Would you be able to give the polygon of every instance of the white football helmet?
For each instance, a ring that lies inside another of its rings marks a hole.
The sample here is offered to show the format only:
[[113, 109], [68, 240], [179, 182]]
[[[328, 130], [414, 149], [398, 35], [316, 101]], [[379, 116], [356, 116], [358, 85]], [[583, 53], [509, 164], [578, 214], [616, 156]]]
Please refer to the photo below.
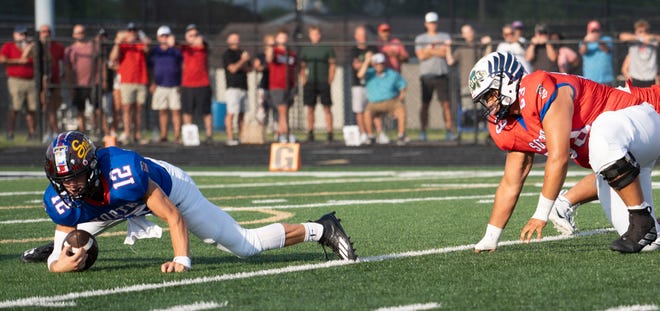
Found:
[[[481, 103], [486, 109], [487, 117], [490, 113], [493, 109], [500, 108], [495, 115], [495, 123], [507, 116], [511, 105], [516, 101], [520, 80], [526, 72], [524, 68], [511, 53], [506, 53], [494, 52], [485, 56], [476, 63], [470, 73], [468, 83], [473, 101]], [[498, 104], [489, 108], [486, 101], [488, 98], [487, 94], [494, 90], [498, 90]]]

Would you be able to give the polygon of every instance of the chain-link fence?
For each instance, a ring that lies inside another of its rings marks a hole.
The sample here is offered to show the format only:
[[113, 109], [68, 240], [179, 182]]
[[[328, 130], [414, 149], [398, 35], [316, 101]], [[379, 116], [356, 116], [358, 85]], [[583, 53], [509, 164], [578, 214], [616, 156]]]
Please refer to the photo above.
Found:
[[[376, 23], [342, 21], [337, 23], [320, 23], [323, 38], [322, 43], [333, 47], [337, 57], [337, 70], [331, 89], [332, 98], [333, 128], [340, 133], [343, 126], [355, 124], [355, 117], [351, 110], [351, 82], [352, 72], [350, 50], [355, 44], [352, 38], [353, 29], [359, 25], [366, 25], [369, 33], [370, 44], [376, 45]], [[264, 50], [261, 38], [263, 34], [272, 33], [280, 27], [288, 27], [291, 37], [290, 48], [296, 51], [309, 44], [305, 34], [306, 30], [296, 26], [295, 20], [281, 25], [269, 24], [237, 23], [229, 25], [219, 34], [205, 34], [210, 48], [210, 73], [214, 97], [213, 101], [217, 104], [226, 102], [223, 64], [220, 59], [227, 46], [224, 42], [228, 33], [240, 33], [242, 41], [241, 47], [249, 52], [253, 57]], [[421, 105], [421, 97], [419, 73], [419, 62], [415, 56], [413, 36], [424, 32], [421, 26], [418, 33], [393, 31], [393, 36], [402, 38], [402, 43], [411, 56], [408, 62], [403, 64], [401, 73], [408, 83], [408, 90], [405, 102], [407, 114], [407, 129], [413, 134], [420, 128], [419, 113]], [[461, 85], [457, 70], [452, 70], [450, 76], [452, 114], [464, 143], [477, 142], [477, 133], [483, 130], [483, 123], [479, 123], [478, 112], [465, 93], [465, 88]], [[71, 104], [70, 89], [76, 86], [64, 82], [59, 86], [52, 86], [62, 88], [63, 101], [58, 112], [58, 119], [61, 129], [73, 129], [76, 125], [75, 118], [77, 111]], [[257, 84], [261, 74], [251, 70], [248, 76], [248, 110], [246, 116], [248, 122], [254, 119], [258, 103]], [[290, 128], [299, 133], [305, 130], [305, 114], [300, 90], [290, 111]], [[429, 127], [431, 131], [442, 132], [445, 128], [443, 112], [434, 95], [429, 114]], [[615, 47], [612, 52], [614, 61], [612, 65], [618, 77], [623, 59], [627, 53], [627, 44], [615, 40]], [[9, 111], [10, 104], [6, 77], [4, 70], [0, 75], [0, 111]], [[156, 115], [146, 103], [142, 130], [150, 133], [157, 128]], [[317, 104], [315, 129], [324, 129], [324, 117], [320, 105]], [[579, 39], [573, 38], [556, 43], [577, 51]], [[491, 27], [482, 34], [492, 34], [494, 47], [499, 41], [499, 27]], [[454, 47], [465, 46], [457, 34], [452, 34]], [[17, 128], [19, 132], [25, 129], [24, 119], [20, 116], [17, 120]], [[67, 46], [73, 42], [69, 39], [59, 36], [54, 39]], [[393, 120], [386, 119], [385, 128], [393, 131], [395, 125]], [[183, 25], [178, 28], [172, 27], [179, 38], [183, 37]], [[39, 115], [41, 133], [45, 133], [43, 113]], [[88, 103], [87, 108], [87, 117], [92, 117], [91, 109], [96, 103]], [[73, 26], [60, 26], [60, 33], [65, 34]], [[6, 118], [0, 118], [0, 128], [7, 128]], [[155, 26], [146, 32], [155, 38]], [[108, 55], [100, 53], [96, 56], [100, 59], [106, 59]], [[214, 116], [214, 123], [219, 123], [220, 116]], [[96, 100], [101, 100], [101, 96], [95, 96]], [[107, 47], [99, 50], [107, 52]]]

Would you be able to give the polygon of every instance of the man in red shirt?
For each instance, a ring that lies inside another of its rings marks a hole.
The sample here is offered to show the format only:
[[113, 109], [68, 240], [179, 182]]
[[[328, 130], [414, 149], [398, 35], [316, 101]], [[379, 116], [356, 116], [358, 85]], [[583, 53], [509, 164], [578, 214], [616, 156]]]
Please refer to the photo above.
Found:
[[378, 36], [380, 52], [386, 55], [386, 64], [388, 68], [391, 68], [400, 73], [401, 73], [401, 64], [408, 61], [409, 57], [409, 53], [406, 51], [405, 47], [398, 38], [391, 37], [391, 28], [389, 24], [385, 23], [381, 23], [378, 27]]
[[279, 142], [295, 142], [295, 136], [289, 135], [288, 116], [288, 112], [289, 108], [293, 103], [296, 80], [295, 68], [297, 61], [296, 55], [294, 51], [287, 47], [288, 39], [288, 34], [286, 30], [280, 29], [276, 35], [275, 40], [275, 46], [268, 46], [265, 51], [266, 59], [269, 65], [269, 87], [273, 103], [277, 106], [279, 129]]
[[[59, 131], [57, 121], [57, 111], [60, 106], [62, 101], [60, 85], [60, 63], [64, 60], [65, 48], [60, 42], [53, 41], [51, 37], [52, 33], [50, 26], [45, 24], [40, 26], [39, 31], [39, 39], [42, 49], [41, 57], [42, 79], [41, 102], [45, 112], [49, 134], [44, 137], [44, 142], [50, 142]], [[84, 128], [79, 130], [85, 131]]]
[[14, 130], [17, 113], [21, 110], [24, 102], [27, 101], [26, 118], [26, 122], [28, 129], [28, 140], [32, 140], [36, 139], [35, 132], [35, 112], [37, 104], [37, 93], [34, 81], [33, 59], [31, 55], [33, 43], [27, 41], [27, 27], [23, 26], [16, 26], [13, 32], [13, 41], [4, 43], [0, 49], [0, 64], [6, 64], [6, 71], [8, 88], [12, 101], [12, 105], [9, 114], [7, 140], [14, 140]]
[[[143, 106], [146, 100], [148, 79], [147, 72], [146, 53], [148, 53], [150, 39], [141, 32], [138, 32], [136, 25], [132, 22], [128, 24], [126, 32], [118, 32], [115, 42], [109, 57], [111, 62], [115, 62], [119, 63], [118, 72], [120, 76], [120, 84], [124, 129], [124, 133], [120, 136], [119, 141], [126, 144], [133, 140], [139, 143], [145, 143], [141, 138], [141, 126]], [[131, 135], [131, 123], [135, 126], [133, 135]]]
[[208, 67], [208, 60], [209, 52], [208, 45], [200, 34], [195, 24], [191, 24], [186, 27], [185, 36], [186, 43], [181, 46], [183, 57], [182, 79], [181, 86], [181, 100], [183, 116], [183, 125], [193, 124], [193, 115], [196, 110], [202, 114], [206, 133], [206, 143], [210, 145], [213, 141], [213, 134], [211, 108], [211, 92]]
[[473, 100], [482, 104], [488, 113], [490, 134], [497, 146], [508, 152], [502, 180], [495, 194], [495, 201], [485, 236], [475, 247], [475, 252], [495, 249], [502, 231], [513, 211], [525, 180], [531, 169], [535, 153], [547, 155], [543, 185], [536, 211], [522, 231], [520, 239], [529, 242], [535, 232], [539, 240], [548, 216], [567, 174], [568, 160], [572, 158], [579, 165], [593, 170], [598, 176], [599, 196], [617, 199], [601, 200], [604, 209], [623, 211], [625, 216], [611, 222], [618, 223], [628, 221], [619, 238], [611, 243], [610, 249], [624, 253], [639, 252], [656, 240], [659, 225], [655, 219], [652, 205], [651, 172], [656, 160], [660, 155], [660, 146], [654, 141], [660, 134], [660, 116], [654, 107], [632, 94], [576, 76], [538, 71], [528, 75], [513, 55], [495, 52], [483, 57], [470, 72], [469, 85]]

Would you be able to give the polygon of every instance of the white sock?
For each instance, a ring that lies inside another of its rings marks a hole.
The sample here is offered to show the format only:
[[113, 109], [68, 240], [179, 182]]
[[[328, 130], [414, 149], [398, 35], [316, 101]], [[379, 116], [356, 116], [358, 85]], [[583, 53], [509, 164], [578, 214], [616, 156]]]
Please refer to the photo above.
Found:
[[306, 223], [302, 223], [306, 231], [305, 237], [304, 241], [317, 241], [317, 242], [321, 239], [324, 229], [322, 224], [312, 222], [308, 222]]
[[640, 210], [645, 209], [651, 206], [648, 203], [644, 202], [642, 204], [633, 206], [628, 206], [627, 209], [630, 210]]

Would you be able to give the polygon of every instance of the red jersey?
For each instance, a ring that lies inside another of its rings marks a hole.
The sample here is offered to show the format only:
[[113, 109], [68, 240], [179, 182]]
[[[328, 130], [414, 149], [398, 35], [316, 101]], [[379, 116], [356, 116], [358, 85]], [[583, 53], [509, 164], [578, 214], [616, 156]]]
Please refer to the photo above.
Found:
[[603, 85], [578, 76], [541, 71], [537, 71], [522, 78], [518, 94], [518, 101], [520, 105], [520, 115], [512, 115], [496, 124], [489, 123], [488, 128], [491, 136], [498, 147], [506, 151], [532, 152], [547, 155], [545, 134], [541, 123], [546, 113], [554, 102], [559, 88], [567, 85], [573, 89], [573, 109], [572, 130], [570, 139], [571, 157], [578, 165], [589, 169], [589, 154], [588, 141], [592, 122], [603, 112], [616, 110], [643, 103], [644, 101], [622, 90]]
[[641, 88], [639, 87], [629, 86], [630, 93], [634, 96], [644, 101], [649, 103], [654, 106], [656, 111], [660, 112], [660, 85], [653, 85], [650, 87]]
[[[32, 79], [34, 75], [33, 62], [33, 58], [29, 56], [27, 64], [8, 64], [5, 66], [7, 76], [10, 77], [28, 79]], [[23, 51], [17, 47], [16, 42], [8, 42], [4, 43], [0, 49], [0, 54], [4, 56], [8, 59], [20, 59], [22, 55]]]
[[[286, 50], [280, 47], [274, 47], [273, 52], [273, 59], [269, 64], [269, 89], [288, 89], [293, 87], [297, 78], [295, 72], [295, 68], [297, 61], [295, 52], [291, 50]], [[288, 78], [288, 84], [287, 81], [287, 76]]]
[[58, 42], [50, 41], [49, 51], [50, 55], [48, 55], [50, 59], [51, 64], [50, 79], [50, 83], [55, 84], [60, 84], [60, 61], [64, 60], [65, 51], [65, 47]]
[[148, 83], [146, 58], [144, 50], [146, 46], [142, 43], [123, 43], [119, 45], [119, 51], [120, 55], [119, 60], [119, 67], [118, 72], [121, 76], [121, 83], [144, 84]]
[[184, 87], [205, 87], [210, 85], [208, 70], [208, 56], [209, 52], [206, 44], [199, 46], [195, 46], [185, 45], [181, 46], [181, 49], [183, 57], [182, 79], [181, 86]]

